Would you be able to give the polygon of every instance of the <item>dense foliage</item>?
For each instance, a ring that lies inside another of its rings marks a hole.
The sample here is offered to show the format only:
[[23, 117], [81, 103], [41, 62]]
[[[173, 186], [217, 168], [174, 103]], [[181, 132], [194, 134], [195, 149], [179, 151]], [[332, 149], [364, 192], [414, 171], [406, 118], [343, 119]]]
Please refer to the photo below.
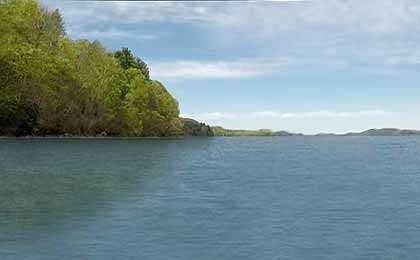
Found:
[[55, 135], [59, 134], [80, 135], [124, 135], [147, 136], [165, 136], [183, 134], [183, 124], [179, 117], [179, 111], [177, 102], [160, 82], [150, 80], [148, 67], [141, 59], [134, 57], [126, 47], [114, 53], [107, 50], [97, 41], [91, 42], [84, 40], [72, 40], [66, 36], [61, 15], [58, 11], [51, 11], [41, 6], [34, 0], [0, 0], [0, 135]]
[[214, 136], [214, 134], [211, 127], [210, 126], [203, 123], [201, 123], [193, 119], [187, 118], [180, 118], [183, 122], [184, 126], [184, 131], [186, 135], [195, 136]]

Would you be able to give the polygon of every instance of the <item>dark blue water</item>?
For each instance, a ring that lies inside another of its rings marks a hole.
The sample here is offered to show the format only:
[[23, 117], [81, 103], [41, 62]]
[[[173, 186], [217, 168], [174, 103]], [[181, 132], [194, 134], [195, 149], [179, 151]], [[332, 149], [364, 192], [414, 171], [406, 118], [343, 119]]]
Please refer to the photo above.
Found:
[[420, 259], [420, 137], [244, 137], [240, 138], [194, 138], [166, 140], [152, 139], [36, 139], [0, 139], [0, 260], [91, 259], [199, 260], [296, 259]]

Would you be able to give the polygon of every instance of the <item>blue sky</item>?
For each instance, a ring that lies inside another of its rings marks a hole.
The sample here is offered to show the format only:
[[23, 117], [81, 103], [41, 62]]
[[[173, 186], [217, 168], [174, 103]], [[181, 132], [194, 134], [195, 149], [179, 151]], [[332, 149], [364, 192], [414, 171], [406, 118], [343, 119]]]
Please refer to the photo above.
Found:
[[41, 2], [52, 9], [59, 8], [64, 18], [68, 35], [75, 39], [100, 40], [104, 46], [112, 50], [127, 47], [149, 64], [152, 78], [162, 82], [179, 102], [181, 114], [212, 124], [232, 128], [255, 129], [259, 128], [280, 129], [303, 133], [359, 131], [370, 128], [392, 127], [420, 129], [420, 2], [404, 0], [394, 1], [338, 1], [214, 2], [115, 2], [45, 1]]

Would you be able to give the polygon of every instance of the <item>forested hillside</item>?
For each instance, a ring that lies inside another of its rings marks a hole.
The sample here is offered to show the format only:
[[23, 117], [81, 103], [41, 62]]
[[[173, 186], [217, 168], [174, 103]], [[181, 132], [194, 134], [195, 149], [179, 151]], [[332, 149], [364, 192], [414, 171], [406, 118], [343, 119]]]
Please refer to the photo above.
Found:
[[99, 41], [90, 42], [86, 40], [73, 40], [66, 36], [63, 20], [58, 10], [52, 11], [41, 6], [38, 2], [31, 0], [0, 0], [0, 135], [112, 135], [135, 136], [166, 136], [183, 134], [183, 124], [179, 117], [179, 111], [177, 102], [160, 82], [150, 79], [147, 65], [140, 59], [133, 56], [129, 49], [124, 48], [120, 51], [112, 52], [104, 48]]

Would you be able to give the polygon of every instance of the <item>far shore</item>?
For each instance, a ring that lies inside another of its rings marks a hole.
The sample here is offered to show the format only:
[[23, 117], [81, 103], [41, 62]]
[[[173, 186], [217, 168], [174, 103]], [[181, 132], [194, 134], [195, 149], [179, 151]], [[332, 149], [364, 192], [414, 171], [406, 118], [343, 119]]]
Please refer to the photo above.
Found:
[[[185, 135], [163, 136], [115, 136], [97, 135], [93, 136], [77, 135], [35, 135], [13, 136], [0, 136], [0, 139], [14, 138], [23, 139], [115, 139], [180, 139], [194, 137], [349, 137], [368, 136], [366, 137], [377, 136], [389, 137], [398, 136], [420, 136], [420, 130], [390, 128], [372, 129], [360, 132], [352, 132], [341, 134], [329, 133], [307, 134], [298, 134], [285, 131], [273, 131], [264, 129], [258, 130], [238, 130], [224, 129], [219, 127], [210, 127], [213, 129], [219, 129], [218, 131], [214, 131], [214, 135]], [[220, 131], [221, 128], [224, 131]]]

